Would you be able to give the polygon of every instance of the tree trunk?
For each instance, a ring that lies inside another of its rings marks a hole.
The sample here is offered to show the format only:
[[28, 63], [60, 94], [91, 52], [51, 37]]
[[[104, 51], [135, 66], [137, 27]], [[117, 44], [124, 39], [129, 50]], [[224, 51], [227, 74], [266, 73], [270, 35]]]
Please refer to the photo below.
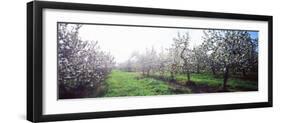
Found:
[[213, 75], [216, 75], [216, 72], [214, 67], [211, 67]]
[[199, 75], [200, 71], [200, 67], [198, 63], [197, 65], [197, 72]]
[[187, 73], [187, 77], [189, 83], [190, 81], [190, 73], [188, 69]]
[[184, 72], [186, 73], [187, 77], [187, 82], [190, 82], [190, 71], [186, 60], [185, 59], [184, 66]]
[[247, 76], [246, 75], [246, 70], [244, 68], [242, 71], [243, 77]]
[[224, 75], [223, 86], [223, 90], [226, 91], [227, 89], [227, 83], [229, 76], [229, 68], [230, 67], [226, 66], [224, 71]]
[[174, 77], [174, 72], [171, 71], [170, 73], [171, 75], [171, 80], [174, 81], [175, 80]]

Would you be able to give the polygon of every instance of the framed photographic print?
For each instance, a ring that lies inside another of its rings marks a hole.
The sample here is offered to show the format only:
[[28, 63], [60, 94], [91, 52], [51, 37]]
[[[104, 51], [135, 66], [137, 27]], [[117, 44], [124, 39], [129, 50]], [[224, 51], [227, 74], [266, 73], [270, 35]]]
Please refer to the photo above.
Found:
[[71, 3], [36, 1], [27, 4], [27, 120], [35, 122], [99, 118], [159, 114], [205, 111], [234, 109], [268, 107], [272, 107], [272, 16], [225, 13], [148, 8]]

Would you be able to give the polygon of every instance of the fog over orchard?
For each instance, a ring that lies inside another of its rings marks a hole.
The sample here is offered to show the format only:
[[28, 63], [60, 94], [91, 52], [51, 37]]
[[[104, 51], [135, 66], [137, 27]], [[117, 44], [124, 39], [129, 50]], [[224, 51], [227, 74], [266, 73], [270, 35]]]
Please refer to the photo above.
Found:
[[97, 41], [102, 49], [109, 52], [114, 56], [117, 63], [121, 63], [127, 61], [131, 56], [133, 52], [137, 52], [144, 53], [146, 48], [154, 47], [154, 48], [158, 53], [163, 49], [169, 48], [173, 42], [173, 38], [179, 33], [184, 33], [189, 30], [191, 37], [190, 47], [199, 45], [203, 42], [202, 38], [203, 34], [203, 31], [198, 29], [189, 29], [167, 28], [163, 28], [143, 27], [139, 27], [117, 26], [91, 25], [83, 25], [79, 31], [79, 34], [83, 40], [92, 40]]

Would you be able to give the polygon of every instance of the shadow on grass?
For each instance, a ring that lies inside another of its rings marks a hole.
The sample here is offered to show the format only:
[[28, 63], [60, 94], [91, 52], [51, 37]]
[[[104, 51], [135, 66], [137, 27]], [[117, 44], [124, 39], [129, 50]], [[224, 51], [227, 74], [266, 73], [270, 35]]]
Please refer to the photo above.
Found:
[[[236, 78], [234, 79], [230, 79], [228, 83], [227, 88], [226, 90], [222, 88], [222, 80], [218, 77], [216, 77], [212, 79], [209, 81], [204, 81], [204, 79], [209, 79], [207, 78], [194, 79], [198, 81], [191, 80], [193, 81], [189, 81], [183, 80], [179, 81], [174, 79], [170, 79], [169, 77], [151, 76], [148, 76], [155, 79], [161, 80], [168, 83], [173, 89], [172, 90], [176, 92], [174, 93], [187, 93], [185, 92], [192, 93], [208, 93], [227, 92], [234, 92], [253, 91], [258, 91], [258, 89], [257, 82], [249, 81], [241, 81], [241, 80]], [[185, 91], [188, 90], [190, 91]]]

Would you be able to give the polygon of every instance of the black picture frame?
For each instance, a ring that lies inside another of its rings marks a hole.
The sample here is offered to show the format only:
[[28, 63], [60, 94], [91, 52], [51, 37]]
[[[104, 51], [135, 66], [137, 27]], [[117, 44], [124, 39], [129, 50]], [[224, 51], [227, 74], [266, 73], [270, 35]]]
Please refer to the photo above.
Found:
[[[27, 120], [34, 122], [57, 121], [69, 120], [88, 119], [98, 118], [130, 116], [143, 115], [164, 114], [175, 113], [194, 112], [205, 111], [222, 110], [235, 109], [256, 108], [261, 107], [273, 107], [272, 80], [273, 40], [273, 17], [271, 16], [242, 14], [224, 13], [210, 12], [194, 11], [178, 10], [164, 9], [148, 8], [132, 7], [118, 6], [100, 5], [86, 4], [74, 3], [52, 2], [38, 1], [35, 1], [27, 3]], [[42, 49], [43, 45], [42, 40], [43, 31], [42, 20], [43, 14], [42, 10], [46, 8], [54, 9], [77, 10], [92, 11], [111, 12], [126, 13], [139, 14], [160, 15], [179, 16], [198, 17], [213, 18], [243, 20], [251, 20], [264, 21], [268, 22], [268, 101], [264, 102], [233, 104], [216, 105], [198, 106], [181, 107], [149, 109], [130, 110], [114, 111], [98, 112], [82, 113], [61, 114], [53, 115], [45, 115], [42, 113], [43, 109], [42, 81], [43, 69], [42, 65], [43, 59], [43, 53]]]

